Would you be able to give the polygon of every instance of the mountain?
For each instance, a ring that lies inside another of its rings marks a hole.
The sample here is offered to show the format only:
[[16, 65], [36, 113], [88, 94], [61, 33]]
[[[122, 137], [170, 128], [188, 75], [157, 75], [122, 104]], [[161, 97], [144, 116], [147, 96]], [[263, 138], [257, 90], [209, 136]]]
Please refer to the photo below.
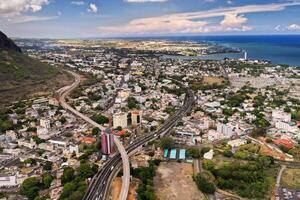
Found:
[[11, 50], [16, 52], [20, 52], [21, 54], [21, 49], [9, 38], [2, 32], [0, 30], [0, 50]]
[[31, 96], [51, 93], [59, 88], [69, 84], [72, 80], [71, 76], [58, 68], [49, 65], [41, 62], [30, 57], [22, 53], [21, 49], [10, 39], [4, 34], [0, 31], [0, 101], [0, 108], [12, 102]]

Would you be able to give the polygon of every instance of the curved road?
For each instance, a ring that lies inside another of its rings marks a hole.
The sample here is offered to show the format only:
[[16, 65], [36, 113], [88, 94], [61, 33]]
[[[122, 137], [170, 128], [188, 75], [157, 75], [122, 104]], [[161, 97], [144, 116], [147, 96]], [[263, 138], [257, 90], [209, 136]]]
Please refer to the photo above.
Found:
[[[79, 85], [80, 81], [80, 76], [74, 72], [68, 71], [70, 73], [74, 76], [75, 80], [70, 86], [66, 86], [62, 88], [57, 91], [58, 97], [60, 104], [64, 109], [68, 110], [77, 116], [81, 118], [92, 125], [99, 128], [100, 130], [104, 130], [104, 127], [100, 125], [88, 117], [79, 112], [66, 103], [65, 99], [67, 95]], [[127, 198], [129, 188], [130, 180], [130, 170], [129, 159], [125, 149], [122, 144], [120, 140], [116, 137], [114, 137], [114, 141], [120, 153], [122, 161], [123, 167], [123, 176], [121, 192], [119, 196], [119, 200], [126, 200]], [[93, 180], [90, 185], [94, 184]]]
[[[121, 158], [119, 154], [117, 154], [107, 162], [99, 172], [95, 175], [85, 196], [83, 200], [102, 200], [106, 199], [106, 198], [110, 184], [111, 179], [118, 173], [118, 165], [121, 161]], [[132, 155], [141, 147], [151, 141], [155, 139], [168, 133], [186, 113], [190, 111], [194, 102], [194, 95], [192, 91], [188, 89], [184, 104], [177, 113], [166, 120], [164, 124], [160, 127], [158, 131], [145, 136], [139, 139], [132, 144], [126, 148], [128, 155]], [[183, 85], [182, 83], [182, 87], [186, 87]]]

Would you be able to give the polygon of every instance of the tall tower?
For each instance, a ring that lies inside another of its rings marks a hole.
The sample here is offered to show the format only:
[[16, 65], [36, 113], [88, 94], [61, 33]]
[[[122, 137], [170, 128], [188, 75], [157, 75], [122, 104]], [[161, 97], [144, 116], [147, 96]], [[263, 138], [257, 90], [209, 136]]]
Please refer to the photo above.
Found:
[[141, 111], [135, 110], [136, 111], [132, 111], [131, 114], [131, 122], [133, 127], [137, 127], [141, 122]]
[[101, 150], [103, 157], [107, 157], [108, 156], [112, 153], [114, 152], [114, 136], [113, 134], [103, 133], [102, 133], [101, 137], [101, 141], [102, 147], [101, 145]]
[[244, 55], [244, 60], [247, 60], [247, 52], [245, 50]]

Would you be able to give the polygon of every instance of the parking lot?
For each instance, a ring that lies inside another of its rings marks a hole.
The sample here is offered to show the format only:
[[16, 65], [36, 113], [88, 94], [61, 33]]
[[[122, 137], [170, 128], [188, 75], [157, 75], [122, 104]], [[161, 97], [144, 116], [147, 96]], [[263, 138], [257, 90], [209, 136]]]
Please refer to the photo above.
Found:
[[300, 189], [297, 190], [284, 188], [279, 188], [278, 194], [276, 196], [276, 200], [300, 200]]

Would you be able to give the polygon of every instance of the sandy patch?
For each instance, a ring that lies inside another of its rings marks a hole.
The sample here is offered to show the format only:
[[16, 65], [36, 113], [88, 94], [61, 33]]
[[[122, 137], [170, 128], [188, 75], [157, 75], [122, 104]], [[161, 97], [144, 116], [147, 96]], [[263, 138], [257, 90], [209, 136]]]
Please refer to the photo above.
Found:
[[193, 168], [192, 164], [172, 162], [162, 162], [157, 170], [157, 174], [154, 179], [154, 183], [155, 193], [159, 200], [165, 200], [169, 199], [176, 200], [184, 200], [182, 199], [191, 200], [200, 200], [205, 199], [203, 194], [197, 189], [197, 187], [192, 178], [193, 174]]
[[[112, 184], [111, 194], [112, 198], [112, 200], [119, 200], [119, 194], [121, 190], [122, 184], [122, 179], [120, 177], [116, 177]], [[138, 182], [136, 181], [131, 181], [128, 195], [127, 200], [135, 200], [135, 192], [138, 186]]]

